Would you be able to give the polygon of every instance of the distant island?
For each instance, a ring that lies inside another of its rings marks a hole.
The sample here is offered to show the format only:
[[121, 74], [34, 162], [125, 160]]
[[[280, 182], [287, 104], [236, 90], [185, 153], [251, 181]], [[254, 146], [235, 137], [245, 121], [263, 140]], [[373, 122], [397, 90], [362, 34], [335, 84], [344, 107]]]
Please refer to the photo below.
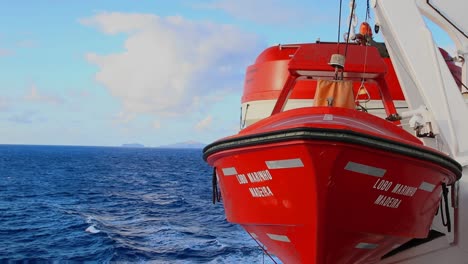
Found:
[[137, 143], [131, 143], [127, 144], [122, 144], [121, 147], [130, 148], [144, 148], [145, 146], [141, 144]]
[[[175, 148], [184, 149], [182, 148], [189, 149], [200, 149], [205, 148], [206, 144], [200, 142], [194, 141], [187, 141], [183, 142], [179, 142], [173, 144], [161, 145], [155, 148], [172, 148], [177, 149]], [[144, 148], [146, 147], [142, 144], [136, 143], [129, 143], [125, 144], [122, 144], [121, 147], [126, 148]]]
[[181, 142], [172, 144], [164, 145], [159, 146], [159, 148], [186, 148], [197, 149], [201, 149], [205, 147], [207, 145], [205, 144], [200, 142], [192, 141], [187, 141], [185, 142]]

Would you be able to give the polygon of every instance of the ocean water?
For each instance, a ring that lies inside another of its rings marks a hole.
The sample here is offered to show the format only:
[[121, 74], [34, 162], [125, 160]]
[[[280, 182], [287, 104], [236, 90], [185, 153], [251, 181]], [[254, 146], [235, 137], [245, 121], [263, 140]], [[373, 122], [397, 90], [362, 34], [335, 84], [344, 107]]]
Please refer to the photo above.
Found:
[[134, 148], [0, 145], [0, 261], [56, 262], [100, 262], [205, 263], [273, 263], [241, 228], [226, 221], [222, 204], [212, 205], [211, 180], [212, 169], [201, 159], [201, 150]]

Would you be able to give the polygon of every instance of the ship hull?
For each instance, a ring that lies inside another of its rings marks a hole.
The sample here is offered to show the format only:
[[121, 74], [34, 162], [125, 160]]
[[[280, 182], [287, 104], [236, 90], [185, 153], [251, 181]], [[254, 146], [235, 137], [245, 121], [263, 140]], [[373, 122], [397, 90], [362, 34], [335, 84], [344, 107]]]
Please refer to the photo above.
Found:
[[[388, 252], [411, 239], [426, 237], [440, 201], [443, 184], [453, 183], [459, 175], [459, 166], [442, 154], [433, 152], [421, 146], [403, 130], [389, 126], [388, 122], [351, 110], [336, 108], [311, 108], [287, 111], [253, 126], [239, 135], [216, 142], [205, 148], [205, 158], [216, 170], [228, 221], [239, 224], [255, 239], [286, 263], [375, 263]], [[379, 132], [386, 134], [379, 136]]]

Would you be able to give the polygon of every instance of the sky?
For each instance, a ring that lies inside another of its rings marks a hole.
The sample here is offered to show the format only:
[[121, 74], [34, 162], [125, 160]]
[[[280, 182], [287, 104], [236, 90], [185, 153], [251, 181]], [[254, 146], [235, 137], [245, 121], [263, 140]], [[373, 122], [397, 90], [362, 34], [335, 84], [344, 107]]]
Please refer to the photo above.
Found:
[[[237, 133], [239, 129], [240, 103], [245, 70], [262, 50], [273, 45], [290, 43], [313, 42], [319, 38], [324, 41], [337, 41], [339, 1], [297, 0], [208, 0], [204, 1], [174, 0], [112, 0], [90, 1], [40, 0], [0, 0], [0, 144], [80, 145], [89, 146], [117, 146], [127, 143], [140, 143], [146, 146], [156, 146], [192, 140], [207, 144], [217, 139]], [[359, 6], [357, 11], [359, 22], [364, 19], [366, 7]], [[347, 1], [343, 1], [343, 25], [349, 13]]]

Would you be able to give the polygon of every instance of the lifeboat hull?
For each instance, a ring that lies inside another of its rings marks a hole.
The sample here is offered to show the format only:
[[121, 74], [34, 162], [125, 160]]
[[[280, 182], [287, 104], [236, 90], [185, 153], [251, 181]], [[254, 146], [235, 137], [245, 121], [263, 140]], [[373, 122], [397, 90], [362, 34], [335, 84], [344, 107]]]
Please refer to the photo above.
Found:
[[204, 151], [208, 163], [216, 168], [226, 214], [228, 221], [239, 224], [255, 239], [286, 263], [375, 263], [388, 252], [413, 238], [422, 238], [426, 237], [440, 201], [443, 184], [452, 184], [460, 175], [460, 165], [442, 154], [426, 148], [404, 131], [379, 118], [348, 109], [315, 107], [287, 111], [261, 121], [233, 137], [221, 140], [206, 147]]

